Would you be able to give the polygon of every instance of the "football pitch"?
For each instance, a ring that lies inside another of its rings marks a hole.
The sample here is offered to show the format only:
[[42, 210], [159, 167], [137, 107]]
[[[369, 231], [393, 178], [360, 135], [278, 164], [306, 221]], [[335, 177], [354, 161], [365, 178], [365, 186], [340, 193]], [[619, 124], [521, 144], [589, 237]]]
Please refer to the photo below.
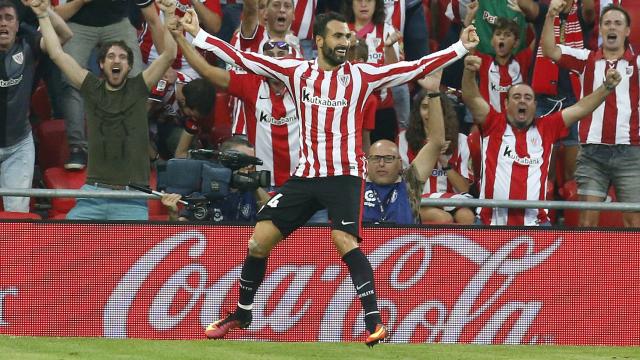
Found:
[[185, 341], [163, 340], [142, 340], [128, 339], [122, 340], [91, 338], [61, 338], [0, 336], [0, 359], [15, 360], [75, 360], [86, 359], [97, 360], [110, 359], [121, 360], [204, 359], [241, 360], [346, 359], [352, 360], [367, 359], [441, 359], [445, 360], [482, 359], [561, 359], [565, 360], [626, 359], [640, 359], [640, 347], [540, 346], [508, 346], [417, 344], [381, 344], [371, 349], [360, 343], [288, 343], [237, 341], [215, 341], [197, 340]]

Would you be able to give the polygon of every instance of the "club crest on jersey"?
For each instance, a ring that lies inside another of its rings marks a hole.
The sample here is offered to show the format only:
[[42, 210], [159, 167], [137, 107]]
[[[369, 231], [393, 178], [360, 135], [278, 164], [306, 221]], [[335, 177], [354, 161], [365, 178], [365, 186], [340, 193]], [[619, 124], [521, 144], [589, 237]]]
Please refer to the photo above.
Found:
[[350, 79], [351, 79], [350, 75], [340, 75], [338, 76], [338, 80], [345, 88], [350, 83]]
[[22, 65], [24, 61], [24, 57], [23, 52], [20, 52], [13, 55], [12, 58], [16, 63]]

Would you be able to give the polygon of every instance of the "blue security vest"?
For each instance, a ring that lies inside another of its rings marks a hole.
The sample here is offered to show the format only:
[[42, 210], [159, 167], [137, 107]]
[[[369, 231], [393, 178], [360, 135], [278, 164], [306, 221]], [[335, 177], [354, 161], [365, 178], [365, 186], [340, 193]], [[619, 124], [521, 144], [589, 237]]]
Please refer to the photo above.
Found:
[[416, 219], [413, 214], [405, 181], [400, 182], [388, 185], [378, 185], [369, 181], [366, 182], [364, 197], [363, 218], [363, 222], [376, 223], [415, 224], [417, 223]]

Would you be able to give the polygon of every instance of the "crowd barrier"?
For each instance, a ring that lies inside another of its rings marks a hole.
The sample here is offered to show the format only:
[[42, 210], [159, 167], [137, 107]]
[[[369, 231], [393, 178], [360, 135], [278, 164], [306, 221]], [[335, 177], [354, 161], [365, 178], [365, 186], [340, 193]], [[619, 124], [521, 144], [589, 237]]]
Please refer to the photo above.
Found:
[[[377, 293], [383, 316], [391, 331], [391, 343], [413, 342], [513, 344], [640, 345], [640, 270], [640, 245], [637, 232], [622, 230], [574, 230], [547, 228], [373, 227], [364, 228], [362, 247], [375, 269]], [[237, 280], [252, 227], [240, 226], [203, 226], [187, 224], [1, 222], [0, 238], [0, 333], [14, 335], [168, 339], [202, 339], [204, 326], [235, 308]], [[360, 306], [346, 268], [332, 245], [328, 227], [304, 227], [280, 244], [269, 260], [266, 278], [257, 295], [252, 326], [248, 330], [229, 333], [229, 338], [280, 341], [362, 341], [365, 337]]]

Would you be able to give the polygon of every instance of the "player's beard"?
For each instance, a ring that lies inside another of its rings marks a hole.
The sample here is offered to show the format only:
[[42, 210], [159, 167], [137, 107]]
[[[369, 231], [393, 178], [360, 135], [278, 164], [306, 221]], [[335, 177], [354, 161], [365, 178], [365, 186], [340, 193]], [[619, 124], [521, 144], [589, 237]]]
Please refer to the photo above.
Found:
[[[331, 48], [327, 46], [322, 46], [322, 52], [326, 62], [327, 62], [332, 66], [338, 66], [342, 64], [346, 61], [346, 53], [349, 49], [346, 47], [339, 47]], [[345, 49], [345, 55], [343, 56], [335, 54], [338, 49]]]

